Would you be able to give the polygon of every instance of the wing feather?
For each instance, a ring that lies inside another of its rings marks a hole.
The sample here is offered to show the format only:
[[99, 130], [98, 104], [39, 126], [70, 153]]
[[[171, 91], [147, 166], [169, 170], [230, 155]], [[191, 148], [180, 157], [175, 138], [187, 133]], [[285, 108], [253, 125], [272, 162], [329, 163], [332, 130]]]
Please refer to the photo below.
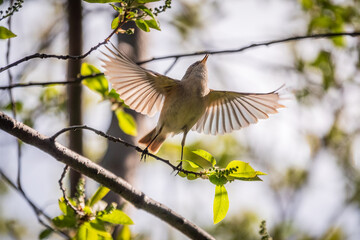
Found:
[[106, 47], [110, 53], [103, 53], [106, 59], [102, 59], [105, 70], [105, 75], [112, 84], [112, 86], [128, 106], [135, 111], [151, 116], [161, 109], [164, 99], [174, 86], [178, 85], [180, 81], [172, 79], [160, 74], [144, 69], [136, 64], [124, 54], [114, 47], [115, 50]]
[[199, 132], [209, 133], [214, 135], [218, 134], [228, 133], [258, 122], [259, 119], [267, 119], [269, 114], [273, 114], [278, 112], [276, 109], [285, 107], [278, 102], [281, 100], [278, 90], [267, 93], [241, 93], [226, 91], [220, 91], [210, 90], [210, 93], [205, 97], [206, 105], [206, 109], [204, 114], [195, 125], [192, 129]]

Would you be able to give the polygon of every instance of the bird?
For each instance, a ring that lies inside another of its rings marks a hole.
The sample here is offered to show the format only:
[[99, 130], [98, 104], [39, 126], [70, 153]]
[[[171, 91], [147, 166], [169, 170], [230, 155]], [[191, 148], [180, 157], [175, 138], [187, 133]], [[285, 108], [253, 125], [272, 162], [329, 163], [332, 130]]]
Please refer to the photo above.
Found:
[[[189, 66], [181, 80], [177, 80], [139, 66], [126, 55], [114, 46], [113, 50], [107, 46], [108, 53], [102, 52], [106, 59], [102, 59], [105, 76], [126, 105], [137, 112], [150, 116], [160, 111], [160, 115], [156, 127], [139, 140], [138, 143], [146, 146], [140, 158], [145, 158], [148, 152], [156, 154], [168, 136], [183, 133], [181, 144], [181, 160], [183, 160], [184, 148], [187, 134], [191, 129], [201, 133], [214, 135], [228, 133], [248, 126], [255, 123], [260, 119], [267, 119], [268, 115], [277, 113], [279, 108], [285, 107], [279, 103], [281, 99], [279, 91], [283, 86], [273, 91], [265, 93], [253, 93], [215, 90], [208, 88], [208, 72], [206, 64], [209, 56], [207, 53], [202, 60], [197, 61]], [[182, 167], [182, 161], [177, 167]]]

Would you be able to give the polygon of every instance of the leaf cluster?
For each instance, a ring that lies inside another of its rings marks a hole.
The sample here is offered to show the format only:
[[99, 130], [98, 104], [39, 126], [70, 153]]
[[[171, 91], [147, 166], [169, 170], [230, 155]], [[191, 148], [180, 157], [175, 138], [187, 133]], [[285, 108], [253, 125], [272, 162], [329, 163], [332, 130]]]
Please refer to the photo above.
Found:
[[[133, 34], [135, 29], [121, 29], [121, 25], [127, 22], [135, 22], [136, 26], [140, 29], [148, 33], [152, 27], [152, 29], [161, 30], [158, 22], [156, 17], [159, 13], [164, 12], [171, 7], [171, 0], [166, 0], [164, 5], [157, 7], [154, 9], [146, 7], [146, 4], [161, 1], [159, 0], [85, 0], [86, 2], [93, 3], [109, 3], [117, 13], [117, 15], [111, 23], [111, 28], [117, 30], [117, 32], [127, 34]], [[113, 3], [117, 3], [116, 5]]]
[[266, 175], [265, 173], [258, 171], [254, 170], [250, 165], [250, 164], [242, 161], [236, 160], [231, 161], [225, 168], [219, 168], [216, 164], [216, 160], [211, 154], [203, 150], [199, 149], [191, 152], [200, 157], [200, 159], [186, 160], [181, 160], [188, 164], [184, 166], [185, 170], [194, 171], [198, 172], [198, 175], [190, 173], [186, 174], [182, 172], [179, 172], [179, 176], [186, 177], [190, 180], [193, 180], [199, 178], [208, 179], [211, 183], [215, 185], [215, 195], [213, 207], [213, 218], [214, 224], [218, 223], [225, 218], [229, 207], [229, 203], [228, 194], [224, 184], [237, 180], [244, 181], [261, 181], [258, 175]]
[[[85, 195], [82, 190], [78, 188], [78, 195], [76, 199], [68, 199], [68, 204], [64, 198], [60, 198], [58, 202], [62, 214], [52, 219], [53, 225], [58, 229], [66, 230], [68, 232], [72, 235], [74, 240], [97, 239], [103, 239], [108, 240], [113, 239], [111, 233], [115, 225], [126, 225], [133, 224], [132, 219], [122, 211], [118, 209], [115, 203], [107, 205], [102, 200], [110, 190], [106, 187], [100, 186], [91, 198], [87, 200], [83, 202], [82, 198], [85, 200]], [[44, 239], [49, 237], [53, 233], [53, 229], [46, 229], [40, 233], [39, 238]], [[75, 206], [76, 211], [73, 210]], [[69, 206], [70, 203], [73, 206]]]

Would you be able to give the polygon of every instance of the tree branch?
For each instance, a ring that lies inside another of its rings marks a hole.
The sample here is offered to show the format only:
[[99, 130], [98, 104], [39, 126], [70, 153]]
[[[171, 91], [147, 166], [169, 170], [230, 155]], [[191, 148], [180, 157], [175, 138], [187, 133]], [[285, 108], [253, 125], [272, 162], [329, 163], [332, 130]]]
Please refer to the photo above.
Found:
[[332, 33], [316, 34], [301, 36], [297, 36], [291, 37], [275, 40], [261, 42], [252, 44], [242, 47], [234, 49], [221, 50], [217, 51], [201, 51], [192, 53], [184, 54], [178, 54], [159, 57], [154, 57], [150, 59], [138, 62], [137, 64], [144, 64], [149, 62], [167, 59], [172, 58], [178, 59], [179, 58], [193, 56], [208, 54], [212, 55], [217, 54], [240, 52], [253, 48], [257, 48], [257, 47], [274, 45], [275, 44], [289, 42], [294, 41], [298, 41], [306, 39], [310, 39], [331, 38], [345, 36], [355, 37], [360, 36], [360, 32], [342, 32], [338, 33]]
[[[92, 131], [98, 135], [103, 137], [109, 140], [109, 141], [121, 143], [127, 147], [131, 147], [138, 152], [143, 154], [144, 150], [137, 146], [127, 142], [121, 139], [107, 134], [99, 130], [89, 127], [85, 125], [78, 125], [76, 126], [72, 126], [65, 128], [64, 128], [53, 135], [53, 136], [49, 138], [54, 141], [58, 136], [68, 131], [74, 131], [82, 129], [84, 129]], [[174, 171], [178, 171], [182, 172], [186, 174], [193, 174], [197, 176], [201, 176], [204, 174], [200, 172], [196, 172], [185, 170], [174, 165], [168, 160], [157, 156], [151, 153], [147, 152], [145, 154], [153, 158], [166, 164], [171, 167]]]
[[150, 198], [143, 193], [137, 190], [121, 178], [118, 177], [109, 171], [101, 167], [87, 158], [76, 153], [67, 148], [48, 137], [41, 134], [35, 130], [12, 118], [0, 111], [0, 128], [8, 133], [33, 146], [49, 154], [59, 161], [69, 166], [112, 190], [120, 195], [136, 207], [144, 210], [156, 216], [166, 222], [173, 227], [177, 229], [187, 236], [192, 239], [215, 239], [202, 229], [164, 205]]

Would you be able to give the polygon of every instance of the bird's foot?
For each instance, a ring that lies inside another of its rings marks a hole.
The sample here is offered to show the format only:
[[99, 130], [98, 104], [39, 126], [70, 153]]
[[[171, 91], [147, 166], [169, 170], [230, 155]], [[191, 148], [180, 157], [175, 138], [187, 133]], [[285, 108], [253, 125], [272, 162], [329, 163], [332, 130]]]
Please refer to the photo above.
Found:
[[143, 161], [145, 162], [146, 161], [146, 157], [149, 152], [148, 153], [148, 148], [146, 148], [142, 151], [140, 161], [144, 160]]
[[179, 174], [179, 172], [181, 172], [183, 170], [182, 165], [182, 160], [176, 167], [174, 170], [175, 172], [176, 170], [176, 172], [175, 176]]

